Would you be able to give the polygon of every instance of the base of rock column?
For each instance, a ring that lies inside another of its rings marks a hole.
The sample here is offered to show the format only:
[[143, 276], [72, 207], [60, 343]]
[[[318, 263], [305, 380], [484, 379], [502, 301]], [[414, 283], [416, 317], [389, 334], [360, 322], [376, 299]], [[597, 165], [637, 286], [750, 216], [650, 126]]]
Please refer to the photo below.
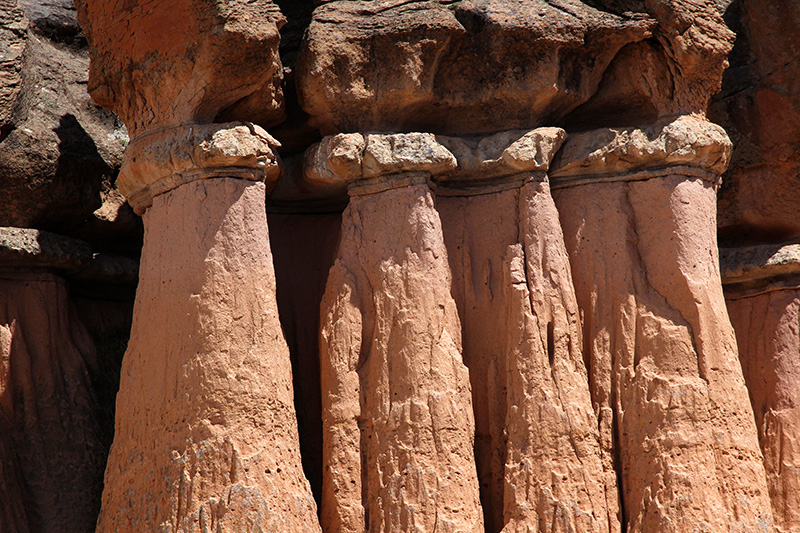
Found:
[[800, 377], [800, 244], [781, 245], [768, 245], [726, 249], [721, 249], [721, 266], [727, 306], [736, 335], [739, 349], [739, 356], [752, 403], [761, 446], [764, 455], [765, 467], [776, 527], [779, 532], [800, 533], [800, 390], [798, 386]]
[[557, 212], [543, 173], [538, 179], [507, 190], [483, 192], [479, 186], [466, 190], [470, 196], [452, 196], [458, 192], [442, 190], [436, 204], [442, 216], [448, 252], [454, 275], [454, 295], [464, 319], [464, 359], [470, 370], [477, 427], [476, 455], [482, 490], [482, 501], [489, 532], [563, 531], [617, 531], [619, 527], [616, 480], [612, 470], [607, 495], [596, 421], [591, 403], [586, 372], [581, 354], [581, 334], [577, 306]]
[[1, 475], [3, 507], [14, 514], [8, 522], [0, 522], [1, 531], [57, 531], [81, 533], [94, 529], [99, 504], [105, 449], [102, 443], [98, 419], [99, 411], [88, 369], [94, 363], [95, 351], [87, 332], [76, 318], [68, 299], [66, 282], [58, 276], [46, 273], [2, 273], [0, 277], [0, 433]]
[[130, 344], [124, 358], [116, 415], [116, 432], [107, 469], [98, 531], [319, 531], [316, 507], [301, 468], [289, 354], [278, 319], [274, 275], [266, 220], [264, 183], [220, 178], [190, 182], [155, 197], [144, 218], [146, 228]]
[[579, 304], [583, 312], [593, 400], [601, 409], [601, 429], [618, 450], [627, 531], [655, 532], [753, 530], [771, 526], [771, 513], [748, 395], [736, 356], [736, 346], [723, 303], [716, 249], [716, 191], [714, 183], [677, 174], [636, 181], [584, 184], [555, 190], [554, 195], [560, 211]]
[[473, 452], [474, 425], [467, 368], [462, 364], [459, 319], [450, 291], [451, 282], [440, 222], [428, 185], [417, 180], [417, 184], [371, 188], [380, 192], [353, 196], [343, 215], [342, 238], [338, 257], [330, 273], [322, 307], [321, 361], [325, 466], [323, 485], [322, 521], [325, 532], [440, 531], [484, 532]]

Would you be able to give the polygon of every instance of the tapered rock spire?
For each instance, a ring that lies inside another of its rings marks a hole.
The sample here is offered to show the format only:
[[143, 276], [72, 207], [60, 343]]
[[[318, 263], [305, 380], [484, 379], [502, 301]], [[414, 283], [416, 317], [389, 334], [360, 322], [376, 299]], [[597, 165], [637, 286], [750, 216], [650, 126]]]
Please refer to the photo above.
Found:
[[730, 142], [722, 129], [699, 118], [686, 116], [645, 129], [606, 129], [570, 136], [549, 172], [562, 223], [578, 300], [584, 316], [584, 340], [592, 397], [598, 413], [601, 442], [623, 476], [621, 488], [627, 531], [756, 531], [772, 528], [772, 516], [755, 426], [721, 289], [716, 242], [716, 185], [730, 154]]
[[95, 101], [118, 112], [132, 135], [118, 180], [119, 189], [144, 220], [145, 234], [130, 343], [124, 358], [116, 414], [116, 432], [107, 468], [98, 531], [319, 531], [316, 507], [301, 467], [289, 353], [278, 318], [275, 281], [265, 210], [265, 183], [277, 179], [279, 172], [274, 139], [253, 123], [227, 122], [242, 117], [268, 126], [283, 118], [278, 28], [286, 21], [270, 0], [243, 2], [232, 0], [182, 0], [159, 5], [157, 10], [143, 4], [81, 0], [76, 5], [93, 52], [88, 89]]
[[454, 277], [454, 294], [463, 320], [464, 358], [470, 370], [477, 429], [476, 450], [487, 532], [564, 531], [606, 532], [619, 530], [616, 477], [603, 471], [596, 420], [592, 406], [583, 358], [579, 314], [558, 215], [550, 193], [546, 169], [566, 136], [559, 128], [542, 128], [530, 131], [512, 131], [481, 138], [439, 138], [457, 157], [459, 169], [438, 177], [437, 200]]
[[323, 476], [322, 525], [325, 532], [436, 531], [483, 532], [483, 524], [473, 452], [474, 425], [467, 368], [462, 363], [460, 325], [455, 303], [450, 293], [451, 280], [440, 222], [428, 182], [430, 175], [455, 168], [455, 158], [429, 134], [414, 133], [390, 135], [343, 135], [327, 138], [307, 151], [307, 178], [317, 182], [349, 182], [350, 203], [343, 215], [341, 244], [322, 302], [321, 375], [323, 394], [323, 441], [325, 465]]
[[753, 406], [760, 443], [764, 454], [765, 466], [777, 531], [785, 532], [800, 532], [800, 392], [797, 385], [800, 374], [800, 251], [799, 244], [783, 244], [721, 249], [721, 268], [727, 306], [737, 337], [740, 359]]
[[137, 211], [144, 210], [145, 237], [130, 344], [123, 361], [121, 384], [117, 399], [116, 432], [108, 464], [98, 531], [113, 531], [137, 528], [188, 531], [219, 528], [224, 531], [262, 530], [295, 531], [318, 529], [316, 508], [301, 467], [288, 351], [278, 320], [274, 277], [265, 210], [265, 185], [260, 180], [277, 177], [278, 169], [270, 137], [258, 126], [236, 123], [176, 127], [138, 138], [129, 146], [119, 181]]

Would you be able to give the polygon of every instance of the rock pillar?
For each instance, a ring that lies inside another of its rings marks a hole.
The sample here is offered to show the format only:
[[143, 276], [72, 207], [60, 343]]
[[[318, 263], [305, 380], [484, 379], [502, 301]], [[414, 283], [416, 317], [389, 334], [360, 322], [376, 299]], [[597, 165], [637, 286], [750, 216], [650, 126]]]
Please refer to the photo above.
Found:
[[100, 497], [105, 450], [100, 438], [99, 411], [89, 371], [96, 361], [94, 346], [71, 305], [63, 274], [81, 269], [92, 259], [91, 249], [83, 242], [31, 229], [0, 227], [0, 496], [0, 530], [13, 532], [42, 531], [85, 532], [94, 528]]
[[530, 131], [510, 131], [483, 138], [438, 138], [458, 158], [458, 170], [438, 177], [437, 206], [441, 215], [454, 281], [453, 291], [463, 321], [464, 359], [470, 371], [476, 422], [476, 454], [488, 532], [566, 531], [605, 532], [619, 530], [616, 477], [603, 470], [596, 419], [592, 407], [583, 357], [579, 314], [558, 215], [550, 193], [546, 169], [566, 136], [562, 129], [542, 128]]
[[570, 259], [577, 296], [584, 318], [584, 344], [593, 401], [598, 414], [602, 446], [622, 474], [623, 527], [630, 531], [757, 531], [772, 527], [765, 475], [750, 406], [721, 289], [716, 242], [716, 185], [727, 164], [731, 144], [721, 128], [695, 117], [687, 116], [646, 129], [606, 129], [570, 136], [550, 171]]
[[768, 484], [777, 531], [785, 532], [800, 532], [800, 391], [797, 384], [800, 379], [800, 264], [800, 244], [787, 244], [721, 249], [722, 276], [728, 310], [735, 330], [739, 348], [739, 355], [753, 408], [761, 447], [763, 451]]
[[322, 523], [325, 532], [436, 531], [483, 532], [483, 525], [473, 451], [474, 427], [468, 374], [461, 355], [461, 328], [454, 300], [450, 294], [451, 278], [439, 219], [428, 182], [430, 175], [455, 168], [455, 157], [427, 133], [387, 135], [344, 134], [326, 138], [308, 150], [306, 174], [313, 182], [348, 182], [351, 200], [343, 215], [340, 248], [323, 296], [320, 364], [323, 395], [323, 441], [324, 455]]
[[128, 148], [118, 184], [138, 212], [144, 212], [145, 235], [130, 343], [124, 358], [117, 402], [115, 436], [108, 463], [98, 531], [314, 531], [319, 529], [314, 502], [301, 468], [288, 351], [278, 320], [274, 278], [265, 211], [265, 178], [274, 179], [279, 171], [269, 136], [261, 128], [249, 124], [233, 123], [169, 127], [135, 139]]

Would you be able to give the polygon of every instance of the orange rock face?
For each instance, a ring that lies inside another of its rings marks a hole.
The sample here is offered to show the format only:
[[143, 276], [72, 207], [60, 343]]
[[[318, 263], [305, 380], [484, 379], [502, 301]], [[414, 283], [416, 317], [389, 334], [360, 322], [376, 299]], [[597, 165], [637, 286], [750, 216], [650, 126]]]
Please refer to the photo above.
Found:
[[508, 132], [481, 139], [440, 138], [458, 156], [458, 173], [439, 177], [437, 206], [441, 214], [454, 282], [453, 292], [463, 321], [464, 359], [470, 370], [476, 421], [476, 454], [487, 531], [618, 531], [616, 478], [604, 473], [583, 358], [579, 317], [558, 215], [550, 193], [545, 171], [565, 136], [563, 130], [544, 128], [528, 132]]
[[288, 350], [278, 322], [273, 271], [264, 207], [264, 184], [223, 178], [192, 182], [157, 197], [145, 216], [145, 244], [130, 344], [123, 363], [122, 385], [117, 400], [117, 426], [107, 470], [98, 531], [164, 530], [281, 531], [318, 531], [315, 505], [300, 464]]
[[[389, 531], [483, 531], [483, 524], [473, 452], [474, 427], [468, 374], [461, 357], [460, 321], [450, 291], [451, 280], [440, 222], [427, 181], [430, 171], [454, 167], [454, 157], [429, 135], [371, 135], [354, 150], [350, 187], [351, 201], [343, 215], [341, 245], [322, 301], [321, 361], [324, 459], [322, 513], [323, 530], [328, 532]], [[329, 172], [336, 155], [325, 156], [329, 144], [323, 144], [310, 152], [308, 162], [320, 161], [314, 176]]]
[[[673, 125], [640, 137], [635, 130], [589, 133], [567, 146], [559, 163], [565, 171], [552, 170], [554, 183], [566, 185], [555, 191], [567, 244], [578, 301], [584, 313], [585, 354], [589, 362], [589, 378], [605, 452], [612, 455], [621, 474], [622, 498], [629, 531], [718, 531], [736, 529], [751, 531], [772, 527], [772, 515], [751, 410], [736, 353], [736, 343], [724, 308], [715, 243], [715, 184], [674, 167], [646, 173], [649, 160], [661, 145], [669, 152], [656, 157], [657, 162], [671, 159], [669, 153], [698, 154], [697, 176], [715, 168], [703, 161], [723, 161], [731, 148], [718, 128], [701, 122], [686, 130]], [[638, 162], [637, 169], [615, 175], [602, 171], [613, 146], [626, 147], [624, 161]], [[594, 172], [597, 179], [618, 180], [601, 184], [588, 181]], [[693, 132], [689, 135], [674, 135], [666, 130]], [[716, 152], [717, 157], [705, 158], [700, 154]], [[571, 165], [580, 153], [581, 164]], [[665, 136], [674, 140], [660, 145]]]
[[148, 4], [109, 2], [98, 0], [79, 0], [76, 4], [81, 24], [92, 47], [88, 90], [95, 102], [116, 112], [126, 124], [132, 138], [149, 129], [185, 122], [202, 123], [243, 117], [268, 126], [283, 119], [283, 97], [280, 87], [281, 69], [277, 51], [279, 39], [278, 29], [285, 21], [276, 5], [268, 0], [249, 2], [218, 0], [186, 0], [153, 6]]
[[798, 440], [800, 433], [800, 396], [797, 385], [800, 375], [800, 332], [797, 325], [800, 319], [799, 262], [798, 245], [766, 246], [722, 250], [723, 280], [726, 284], [726, 301], [739, 346], [739, 354], [753, 407], [761, 446], [763, 450], [768, 483], [777, 530], [783, 532], [800, 532], [800, 450]]

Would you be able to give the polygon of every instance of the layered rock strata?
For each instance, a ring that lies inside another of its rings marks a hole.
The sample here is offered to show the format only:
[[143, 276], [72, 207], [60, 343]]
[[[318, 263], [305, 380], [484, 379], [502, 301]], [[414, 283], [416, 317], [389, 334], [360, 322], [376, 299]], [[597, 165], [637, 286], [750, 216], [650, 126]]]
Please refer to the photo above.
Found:
[[270, 136], [257, 126], [237, 123], [175, 127], [137, 138], [128, 148], [119, 183], [136, 209], [144, 212], [145, 236], [130, 344], [123, 361], [122, 382], [117, 399], [116, 430], [108, 464], [98, 531], [145, 529], [172, 531], [216, 530], [229, 531], [318, 531], [316, 507], [301, 468], [288, 350], [278, 320], [274, 276], [265, 211], [265, 178], [275, 179], [278, 170]]
[[800, 372], [800, 245], [790, 244], [721, 249], [721, 266], [727, 306], [735, 330], [739, 348], [739, 356], [752, 403], [764, 459], [777, 532], [800, 532], [800, 415], [800, 393], [797, 386]]
[[455, 157], [429, 134], [414, 133], [390, 135], [347, 134], [327, 138], [307, 151], [307, 178], [316, 182], [347, 182], [351, 199], [342, 219], [342, 235], [337, 258], [330, 272], [322, 304], [321, 361], [324, 460], [322, 510], [322, 526], [326, 532], [391, 531], [484, 531], [473, 451], [474, 425], [468, 373], [461, 356], [461, 328], [454, 300], [450, 293], [451, 277], [439, 219], [428, 182], [430, 176], [456, 167]]
[[438, 138], [458, 159], [458, 169], [437, 177], [437, 201], [454, 278], [453, 291], [462, 319], [465, 363], [469, 366], [476, 420], [476, 459], [482, 490], [482, 499], [488, 532], [561, 531], [619, 531], [616, 477], [602, 466], [597, 425], [592, 406], [583, 358], [579, 315], [558, 214], [551, 196], [546, 170], [566, 135], [559, 128], [542, 128], [530, 131], [510, 131], [483, 138]]
[[0, 514], [0, 530], [17, 532], [44, 531], [85, 532], [94, 528], [102, 485], [105, 451], [99, 425], [99, 411], [90, 372], [96, 361], [94, 345], [71, 305], [64, 275], [79, 270], [90, 262], [92, 255], [88, 245], [80, 241], [30, 229], [0, 227], [0, 492], [3, 496]]
[[759, 531], [773, 526], [761, 454], [736, 349], [735, 337], [726, 313], [719, 275], [715, 224], [717, 179], [727, 164], [731, 144], [722, 129], [697, 117], [686, 116], [645, 129], [605, 129], [570, 136], [550, 170], [555, 200], [560, 213], [578, 301], [584, 315], [584, 349], [604, 453], [611, 455], [621, 476], [624, 527], [629, 531]]

